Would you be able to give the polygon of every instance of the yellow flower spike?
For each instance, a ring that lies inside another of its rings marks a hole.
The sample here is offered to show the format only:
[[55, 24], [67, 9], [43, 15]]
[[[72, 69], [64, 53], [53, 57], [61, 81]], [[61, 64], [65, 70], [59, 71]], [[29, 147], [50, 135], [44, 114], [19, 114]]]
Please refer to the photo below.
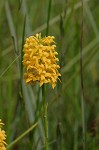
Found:
[[2, 126], [4, 125], [1, 120], [0, 118], [0, 150], [6, 150], [6, 145], [7, 145], [5, 141], [6, 139], [6, 135], [4, 130], [2, 130]]
[[56, 48], [55, 41], [54, 42], [55, 37], [53, 36], [41, 37], [41, 33], [34, 35], [36, 36], [31, 36], [26, 39], [23, 50], [24, 51], [23, 62], [23, 63], [25, 70], [24, 78], [26, 82], [27, 83], [29, 84], [34, 83], [38, 81], [40, 84], [41, 87], [44, 83], [51, 83], [52, 87], [54, 88], [56, 85], [57, 80], [60, 79], [57, 77], [61, 76], [61, 75], [58, 70], [58, 68], [60, 68], [59, 64], [58, 66], [56, 62], [60, 60], [55, 56], [58, 55], [58, 54], [55, 49]]

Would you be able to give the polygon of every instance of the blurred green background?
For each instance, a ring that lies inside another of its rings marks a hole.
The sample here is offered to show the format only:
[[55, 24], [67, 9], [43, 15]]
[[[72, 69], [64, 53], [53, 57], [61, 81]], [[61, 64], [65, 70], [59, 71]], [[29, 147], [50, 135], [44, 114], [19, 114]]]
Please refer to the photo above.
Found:
[[[46, 35], [46, 31], [48, 14], [50, 14], [48, 35], [55, 36], [57, 46], [57, 50], [59, 54], [60, 63], [61, 80], [61, 84], [58, 80], [57, 87], [53, 90], [49, 84], [47, 90], [46, 97], [48, 104], [48, 111], [49, 133], [49, 150], [83, 150], [82, 115], [86, 114], [85, 115], [86, 141], [86, 150], [99, 150], [99, 0], [83, 0], [83, 7], [80, 0], [54, 0], [50, 1], [51, 3], [50, 9], [48, 11], [49, 1], [50, 0], [0, 0], [0, 117], [5, 124], [4, 128], [6, 131], [7, 137], [7, 141], [8, 145], [14, 140], [27, 130], [32, 124], [38, 121], [38, 125], [36, 128], [15, 144], [9, 149], [16, 150], [39, 150], [44, 149], [44, 130], [42, 120], [43, 115], [40, 111], [41, 99], [41, 91], [38, 85], [32, 86], [27, 86], [24, 81], [20, 77], [20, 55], [22, 47], [22, 39], [24, 35], [24, 39], [25, 38], [31, 35], [34, 35], [41, 32], [43, 37]], [[84, 101], [85, 109], [83, 114], [82, 112], [82, 105], [81, 74], [80, 57], [79, 53], [81, 49], [82, 46], [82, 65], [84, 92]], [[25, 17], [26, 16], [25, 33], [23, 36]], [[23, 93], [21, 93], [20, 84], [22, 80], [22, 87]], [[81, 34], [83, 30], [82, 40], [81, 38]], [[81, 23], [83, 20], [83, 26]]]

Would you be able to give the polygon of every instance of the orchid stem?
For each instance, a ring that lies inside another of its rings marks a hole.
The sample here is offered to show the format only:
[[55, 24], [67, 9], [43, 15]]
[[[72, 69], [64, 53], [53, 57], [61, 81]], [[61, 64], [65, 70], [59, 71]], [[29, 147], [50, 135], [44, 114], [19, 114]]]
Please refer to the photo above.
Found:
[[44, 123], [45, 137], [45, 150], [48, 150], [48, 125], [47, 112], [47, 105], [45, 97], [45, 86], [43, 84], [42, 89], [42, 98], [43, 104], [44, 118]]

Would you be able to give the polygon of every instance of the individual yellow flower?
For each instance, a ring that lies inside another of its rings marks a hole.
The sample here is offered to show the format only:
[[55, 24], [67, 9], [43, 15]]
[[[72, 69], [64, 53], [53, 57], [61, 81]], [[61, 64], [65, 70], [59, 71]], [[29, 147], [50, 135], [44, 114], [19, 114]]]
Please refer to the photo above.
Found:
[[24, 50], [23, 63], [25, 69], [25, 73], [24, 76], [26, 83], [31, 83], [39, 81], [41, 86], [45, 83], [51, 83], [53, 88], [56, 86], [56, 83], [59, 75], [60, 77], [61, 75], [57, 69], [61, 67], [57, 64], [58, 58], [55, 56], [59, 54], [55, 51], [56, 46], [54, 41], [55, 37], [53, 36], [48, 36], [43, 38], [42, 39], [41, 34], [36, 34], [35, 36], [31, 36], [27, 38], [25, 42], [23, 52]]
[[6, 135], [4, 130], [2, 130], [2, 125], [5, 125], [1, 122], [1, 118], [0, 120], [0, 150], [6, 150], [6, 145], [7, 145], [5, 141], [6, 139]]

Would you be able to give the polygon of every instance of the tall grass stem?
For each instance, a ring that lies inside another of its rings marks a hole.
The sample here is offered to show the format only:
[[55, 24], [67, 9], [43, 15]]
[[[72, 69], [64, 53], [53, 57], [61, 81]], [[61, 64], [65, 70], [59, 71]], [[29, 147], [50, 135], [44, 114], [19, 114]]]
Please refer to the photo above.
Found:
[[51, 11], [51, 6], [52, 0], [49, 0], [48, 11], [47, 22], [46, 35], [47, 36], [48, 36], [49, 28], [49, 23]]
[[8, 145], [7, 150], [11, 148], [12, 147], [17, 143], [24, 137], [31, 131], [39, 124], [37, 123], [34, 124], [27, 130], [17, 138], [12, 142]]
[[85, 107], [84, 92], [83, 77], [83, 61], [82, 63], [83, 59], [82, 56], [83, 42], [83, 0], [81, 0], [82, 5], [81, 10], [81, 18], [82, 16], [81, 23], [81, 30], [80, 45], [80, 74], [81, 88], [81, 106], [82, 120], [82, 129], [83, 143], [83, 150], [86, 150], [86, 134], [85, 119]]

